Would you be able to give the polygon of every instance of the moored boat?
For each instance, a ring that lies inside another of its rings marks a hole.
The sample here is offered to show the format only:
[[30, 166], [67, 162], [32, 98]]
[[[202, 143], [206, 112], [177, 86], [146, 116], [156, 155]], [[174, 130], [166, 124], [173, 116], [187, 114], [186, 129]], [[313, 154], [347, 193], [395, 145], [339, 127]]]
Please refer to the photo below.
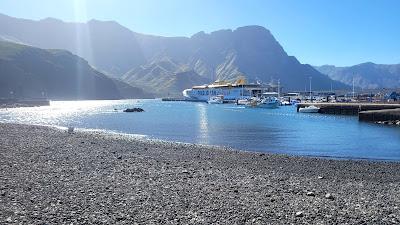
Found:
[[224, 100], [224, 96], [222, 95], [218, 95], [216, 96], [211, 96], [208, 100], [207, 102], [210, 104], [223, 104]]
[[241, 99], [247, 99], [256, 96], [260, 96], [263, 92], [270, 91], [276, 91], [277, 87], [272, 84], [261, 84], [260, 82], [247, 84], [245, 78], [242, 78], [233, 83], [225, 81], [218, 80], [210, 84], [206, 84], [198, 86], [194, 86], [190, 89], [185, 89], [182, 93], [186, 100], [208, 101], [210, 96], [223, 95], [225, 101], [232, 101], [236, 102]]
[[320, 108], [313, 105], [309, 106], [302, 108], [299, 109], [299, 112], [304, 113], [318, 113], [320, 109]]

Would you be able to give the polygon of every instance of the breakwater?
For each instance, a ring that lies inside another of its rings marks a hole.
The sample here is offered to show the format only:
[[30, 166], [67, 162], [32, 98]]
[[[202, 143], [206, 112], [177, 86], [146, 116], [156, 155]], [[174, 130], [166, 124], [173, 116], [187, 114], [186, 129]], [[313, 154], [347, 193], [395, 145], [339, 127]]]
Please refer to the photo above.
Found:
[[400, 119], [400, 108], [396, 109], [390, 109], [376, 110], [364, 111], [359, 113], [359, 120], [362, 121], [399, 121]]
[[400, 108], [400, 104], [396, 104], [374, 103], [300, 103], [298, 104], [297, 105], [297, 112], [301, 108], [313, 105], [320, 108], [320, 109], [319, 113], [326, 114], [351, 115], [358, 115], [359, 113], [360, 112], [374, 110], [381, 110], [396, 109]]
[[166, 97], [168, 98], [163, 98], [160, 100], [165, 101], [181, 101], [196, 102], [207, 102], [203, 100], [188, 99], [182, 98], [174, 98]]

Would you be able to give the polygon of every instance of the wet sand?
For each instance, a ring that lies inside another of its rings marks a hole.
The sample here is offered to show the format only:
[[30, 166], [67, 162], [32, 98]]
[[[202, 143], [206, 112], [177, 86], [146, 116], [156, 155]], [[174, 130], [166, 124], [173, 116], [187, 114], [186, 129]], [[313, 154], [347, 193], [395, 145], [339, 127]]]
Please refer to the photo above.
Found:
[[167, 142], [135, 138], [125, 135], [108, 134], [92, 132], [76, 132], [69, 134], [65, 131], [48, 127], [8, 124], [0, 124], [0, 224], [177, 224], [400, 224], [400, 163], [323, 159], [241, 151], [227, 148]]

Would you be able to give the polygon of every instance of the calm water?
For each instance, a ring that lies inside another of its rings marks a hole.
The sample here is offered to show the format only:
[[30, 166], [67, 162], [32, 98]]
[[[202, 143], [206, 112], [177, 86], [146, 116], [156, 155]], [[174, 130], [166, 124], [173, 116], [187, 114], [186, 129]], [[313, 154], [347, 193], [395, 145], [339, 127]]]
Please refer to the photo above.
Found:
[[[323, 156], [339, 158], [359, 158], [393, 160], [400, 160], [400, 128], [383, 126], [367, 123], [359, 122], [357, 117], [314, 114], [303, 114], [297, 113], [295, 107], [288, 106], [277, 109], [251, 109], [237, 106], [232, 104], [216, 105], [210, 105], [203, 103], [181, 102], [163, 102], [159, 100], [123, 100], [119, 101], [54, 101], [49, 107], [27, 108], [0, 110], [0, 122], [9, 122], [63, 126], [71, 126], [90, 129], [101, 129], [125, 133], [145, 135], [150, 138], [195, 143], [229, 146], [240, 149], [284, 153], [298, 155]], [[125, 113], [121, 110], [130, 107], [142, 107], [147, 112], [141, 113]]]

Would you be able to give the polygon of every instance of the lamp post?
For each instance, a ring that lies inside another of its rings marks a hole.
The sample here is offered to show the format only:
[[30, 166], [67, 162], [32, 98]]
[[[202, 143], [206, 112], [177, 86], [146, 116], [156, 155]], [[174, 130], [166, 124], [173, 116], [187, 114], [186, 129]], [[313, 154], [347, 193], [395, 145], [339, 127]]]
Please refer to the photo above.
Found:
[[312, 80], [312, 78], [310, 75], [309, 79], [310, 93], [310, 101], [311, 103], [313, 99], [312, 98], [312, 88], [311, 90], [312, 86], [311, 84]]

